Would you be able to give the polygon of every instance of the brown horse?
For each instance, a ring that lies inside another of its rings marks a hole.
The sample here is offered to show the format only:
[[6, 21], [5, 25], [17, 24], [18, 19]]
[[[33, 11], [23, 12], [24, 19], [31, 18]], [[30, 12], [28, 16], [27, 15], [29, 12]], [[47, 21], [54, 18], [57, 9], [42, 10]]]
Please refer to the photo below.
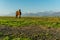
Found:
[[19, 11], [16, 11], [16, 18], [21, 18], [21, 10], [17, 10]]

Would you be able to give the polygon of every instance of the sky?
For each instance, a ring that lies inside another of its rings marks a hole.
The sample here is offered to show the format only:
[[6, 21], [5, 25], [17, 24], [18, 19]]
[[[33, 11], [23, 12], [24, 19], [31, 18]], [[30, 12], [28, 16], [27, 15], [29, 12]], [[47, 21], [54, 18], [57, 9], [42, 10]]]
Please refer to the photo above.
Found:
[[60, 11], [60, 0], [0, 0], [0, 15], [4, 15], [12, 13], [13, 13], [17, 12], [15, 11], [21, 9], [22, 13], [33, 13], [46, 11]]

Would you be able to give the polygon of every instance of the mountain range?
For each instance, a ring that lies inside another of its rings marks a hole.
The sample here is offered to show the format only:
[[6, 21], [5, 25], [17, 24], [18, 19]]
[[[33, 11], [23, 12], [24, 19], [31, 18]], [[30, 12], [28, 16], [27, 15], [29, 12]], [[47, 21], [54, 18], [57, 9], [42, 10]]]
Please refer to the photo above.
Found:
[[[60, 16], [60, 12], [56, 12], [48, 11], [44, 11], [46, 12], [42, 12], [32, 13], [22, 13], [22, 16]], [[11, 13], [6, 16], [15, 16], [15, 13]]]

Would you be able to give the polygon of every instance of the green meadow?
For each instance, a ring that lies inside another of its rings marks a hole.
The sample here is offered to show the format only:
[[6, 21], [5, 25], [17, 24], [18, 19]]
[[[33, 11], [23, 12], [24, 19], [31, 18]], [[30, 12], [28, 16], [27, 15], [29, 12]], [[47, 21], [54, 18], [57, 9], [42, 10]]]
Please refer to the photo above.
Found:
[[0, 25], [3, 25], [13, 27], [20, 27], [29, 26], [36, 25], [40, 26], [40, 25], [48, 27], [60, 27], [60, 17], [24, 17], [20, 18], [10, 17], [0, 17]]

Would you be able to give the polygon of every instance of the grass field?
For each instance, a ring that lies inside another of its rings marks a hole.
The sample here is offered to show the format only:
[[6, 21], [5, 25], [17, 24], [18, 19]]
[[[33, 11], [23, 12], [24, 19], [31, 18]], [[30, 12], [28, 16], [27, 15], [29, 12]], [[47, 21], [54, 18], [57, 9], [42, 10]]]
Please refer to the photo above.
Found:
[[24, 17], [20, 18], [10, 17], [0, 17], [0, 25], [6, 25], [12, 27], [19, 27], [28, 26], [35, 25], [39, 25], [40, 27], [40, 25], [48, 27], [60, 27], [60, 17]]
[[20, 18], [10, 17], [0, 17], [0, 40], [60, 40], [60, 17], [24, 17]]

